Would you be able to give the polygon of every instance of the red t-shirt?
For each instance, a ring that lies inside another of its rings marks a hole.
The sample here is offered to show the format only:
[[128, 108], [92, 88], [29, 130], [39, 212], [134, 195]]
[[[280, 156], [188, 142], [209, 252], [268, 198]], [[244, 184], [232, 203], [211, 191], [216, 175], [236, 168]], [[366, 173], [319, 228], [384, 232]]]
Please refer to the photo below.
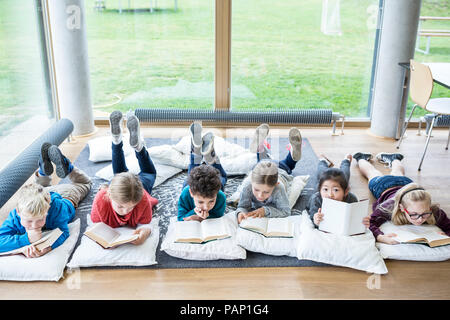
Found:
[[116, 213], [113, 208], [110, 199], [106, 193], [108, 189], [102, 189], [97, 193], [92, 206], [91, 215], [91, 219], [94, 223], [98, 222], [102, 222], [114, 228], [126, 225], [134, 228], [139, 224], [149, 224], [152, 218], [152, 207], [158, 203], [157, 199], [150, 196], [150, 194], [144, 190], [144, 194], [141, 200], [133, 209], [133, 210], [124, 216], [121, 216]]

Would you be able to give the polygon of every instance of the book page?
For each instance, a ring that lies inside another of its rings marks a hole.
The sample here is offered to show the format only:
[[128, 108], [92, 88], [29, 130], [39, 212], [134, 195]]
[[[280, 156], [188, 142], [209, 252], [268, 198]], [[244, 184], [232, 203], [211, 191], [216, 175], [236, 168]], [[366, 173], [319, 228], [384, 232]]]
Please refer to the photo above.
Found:
[[201, 223], [202, 235], [202, 239], [208, 241], [206, 240], [217, 239], [227, 237], [229, 236], [224, 224], [224, 220], [222, 216], [221, 218], [212, 218], [204, 220]]
[[135, 230], [135, 229], [128, 227], [122, 227], [119, 229], [115, 229], [119, 234], [120, 235], [116, 238], [115, 239], [113, 243], [110, 244], [113, 246], [115, 246], [119, 244], [130, 242], [135, 240], [140, 236], [137, 234], [133, 234]]
[[175, 226], [175, 241], [181, 241], [186, 240], [184, 241], [195, 240], [201, 240], [202, 238], [201, 224], [197, 221], [176, 221]]
[[240, 224], [240, 227], [251, 230], [256, 231], [263, 234], [267, 231], [268, 218], [263, 218], [265, 217], [259, 218], [254, 218], [250, 217], [250, 218], [243, 219]]
[[386, 234], [390, 233], [394, 233], [398, 236], [393, 238], [399, 242], [406, 242], [424, 239], [428, 240], [428, 242], [446, 239], [450, 239], [448, 236], [439, 234], [442, 230], [438, 227], [434, 225], [423, 224], [419, 226], [411, 225], [400, 225], [396, 226], [391, 222], [385, 223], [380, 227], [381, 231]]
[[348, 229], [346, 234], [351, 235], [364, 233], [366, 230], [366, 228], [362, 222], [363, 218], [368, 215], [369, 205], [369, 200], [365, 199], [360, 201], [348, 204], [350, 208], [349, 223]]
[[319, 230], [335, 234], [344, 235], [347, 228], [348, 204], [344, 202], [334, 200], [326, 198], [323, 198], [322, 207], [321, 211], [324, 215], [323, 219], [319, 225]]
[[293, 227], [291, 221], [287, 218], [270, 218], [269, 220], [268, 218], [267, 229], [267, 234], [270, 235], [289, 236], [293, 236]]
[[120, 233], [113, 228], [102, 222], [98, 222], [100, 223], [96, 223], [85, 232], [87, 234], [93, 235], [94, 237], [99, 238], [110, 244], [114, 242], [116, 238], [120, 236]]

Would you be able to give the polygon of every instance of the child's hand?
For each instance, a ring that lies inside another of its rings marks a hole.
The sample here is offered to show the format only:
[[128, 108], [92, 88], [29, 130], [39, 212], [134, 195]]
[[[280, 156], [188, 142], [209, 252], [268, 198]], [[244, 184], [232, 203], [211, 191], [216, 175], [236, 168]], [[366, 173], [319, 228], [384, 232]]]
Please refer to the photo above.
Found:
[[396, 234], [392, 233], [389, 234], [383, 235], [378, 235], [377, 237], [377, 241], [382, 243], [394, 245], [397, 244], [399, 244], [399, 242], [391, 238], [398, 236]]
[[370, 224], [370, 216], [367, 216], [363, 218], [362, 222], [366, 228], [369, 228]]
[[239, 212], [238, 216], [237, 217], [238, 223], [239, 225], [242, 221], [243, 220], [246, 218], [246, 214], [243, 212]]
[[315, 224], [318, 225], [319, 225], [322, 220], [323, 220], [323, 216], [324, 216], [322, 212], [321, 213], [321, 208], [319, 208], [317, 213], [314, 214], [313, 219]]
[[260, 218], [265, 216], [265, 211], [263, 207], [257, 209], [246, 214], [246, 218]]
[[208, 218], [209, 214], [209, 212], [196, 207], [195, 209], [194, 207], [194, 211], [197, 215], [203, 219], [204, 219]]
[[48, 247], [40, 251], [32, 245], [30, 245], [23, 248], [22, 253], [23, 254], [28, 258], [36, 258], [41, 256], [51, 251], [52, 247]]
[[30, 229], [26, 230], [28, 235], [29, 242], [32, 243], [42, 238], [42, 231], [39, 227], [39, 229]]
[[203, 218], [202, 218], [198, 215], [193, 215], [183, 218], [184, 221], [198, 221], [200, 222], [204, 220]]
[[132, 244], [137, 245], [141, 245], [150, 235], [151, 231], [151, 229], [149, 228], [142, 227], [144, 228], [140, 228], [134, 231], [133, 234], [137, 234], [140, 236], [135, 240], [130, 243]]

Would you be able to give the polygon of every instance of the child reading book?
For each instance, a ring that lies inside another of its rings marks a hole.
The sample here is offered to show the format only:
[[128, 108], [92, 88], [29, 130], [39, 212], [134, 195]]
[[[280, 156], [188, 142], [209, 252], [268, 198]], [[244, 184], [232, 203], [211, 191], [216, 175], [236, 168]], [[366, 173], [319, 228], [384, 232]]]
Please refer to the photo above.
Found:
[[420, 226], [424, 224], [435, 225], [441, 229], [446, 235], [450, 235], [450, 220], [444, 211], [440, 209], [438, 205], [432, 203], [430, 194], [426, 190], [415, 183], [409, 178], [405, 176], [405, 170], [402, 163], [404, 156], [398, 153], [379, 153], [376, 157], [379, 162], [384, 163], [391, 168], [390, 174], [384, 175], [369, 162], [373, 155], [366, 153], [358, 152], [353, 156], [357, 162], [360, 170], [364, 177], [368, 178], [368, 186], [370, 191], [377, 200], [373, 205], [373, 212], [370, 217], [370, 229], [378, 242], [389, 244], [395, 244], [399, 243], [395, 238], [397, 234], [391, 233], [386, 234], [382, 232], [380, 228], [385, 222], [390, 221], [395, 225], [409, 225]]
[[[58, 247], [69, 237], [68, 223], [75, 217], [75, 210], [79, 203], [89, 192], [92, 184], [90, 178], [82, 171], [73, 165], [61, 152], [58, 147], [49, 143], [42, 143], [41, 150], [39, 168], [34, 174], [35, 182], [25, 185], [19, 190], [16, 208], [12, 210], [0, 228], [0, 253], [24, 247], [22, 253], [28, 258], [33, 258], [41, 256]], [[31, 244], [41, 239], [43, 231], [56, 229], [57, 227], [63, 232], [51, 246], [40, 250]], [[54, 170], [54, 164], [57, 176], [61, 178], [69, 176], [71, 183], [51, 185], [51, 175]]]
[[260, 217], [275, 218], [288, 217], [291, 213], [286, 187], [289, 181], [293, 181], [292, 171], [301, 157], [301, 150], [302, 140], [300, 132], [297, 128], [291, 128], [289, 132], [289, 150], [285, 159], [279, 162], [273, 161], [267, 148], [265, 140], [269, 132], [269, 124], [262, 124], [256, 128], [250, 147], [250, 151], [257, 153], [257, 164], [249, 174], [250, 179], [246, 179], [242, 188], [239, 201], [236, 212], [239, 224], [244, 219], [251, 217], [256, 218]]
[[134, 232], [139, 235], [138, 239], [130, 243], [137, 245], [142, 244], [150, 235], [150, 229], [145, 227], [139, 227], [139, 224], [149, 224], [152, 218], [152, 208], [158, 203], [157, 199], [153, 198], [150, 194], [156, 178], [156, 170], [145, 146], [143, 139], [140, 134], [140, 128], [139, 121], [135, 115], [131, 113], [127, 113], [127, 127], [130, 133], [130, 145], [134, 148], [141, 172], [137, 175], [129, 172], [125, 162], [125, 158], [123, 150], [122, 133], [122, 127], [123, 119], [121, 111], [113, 111], [110, 116], [110, 125], [112, 137], [112, 164], [114, 175], [109, 185], [102, 186], [96, 195], [92, 206], [91, 219], [94, 223], [98, 222], [102, 222], [113, 228], [127, 225], [133, 228], [137, 228]]
[[[350, 192], [349, 182], [350, 178], [350, 166], [352, 159], [352, 155], [348, 154], [342, 161], [339, 168], [332, 168], [333, 164], [326, 156], [322, 155], [322, 157], [319, 161], [317, 169], [317, 177], [318, 181], [317, 192], [312, 195], [306, 208], [315, 227], [318, 228], [324, 216], [321, 210], [323, 199], [326, 198], [347, 203], [353, 203], [358, 201], [357, 196]], [[369, 217], [363, 219], [362, 223], [368, 227], [369, 223]]]
[[195, 220], [200, 221], [210, 218], [217, 218], [223, 216], [225, 212], [226, 202], [226, 197], [223, 191], [227, 176], [214, 149], [214, 135], [210, 132], [206, 133], [202, 138], [201, 132], [203, 128], [199, 122], [193, 122], [189, 129], [191, 137], [191, 147], [190, 164], [188, 168], [188, 176], [183, 185], [183, 189], [179, 198], [178, 205], [178, 221], [186, 221]]

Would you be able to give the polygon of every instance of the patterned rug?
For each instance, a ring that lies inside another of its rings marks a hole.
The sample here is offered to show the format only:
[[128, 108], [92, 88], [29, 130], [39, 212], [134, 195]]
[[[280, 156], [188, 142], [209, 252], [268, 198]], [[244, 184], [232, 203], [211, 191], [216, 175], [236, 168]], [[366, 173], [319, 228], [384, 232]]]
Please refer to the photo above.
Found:
[[[153, 217], [159, 217], [160, 239], [156, 254], [156, 260], [158, 264], [146, 267], [129, 267], [133, 268], [213, 268], [236, 267], [282, 267], [305, 266], [327, 266], [324, 264], [306, 260], [299, 260], [295, 258], [286, 256], [273, 256], [247, 251], [247, 259], [242, 260], [191, 261], [172, 257], [159, 249], [169, 226], [170, 217], [177, 215], [177, 204], [182, 185], [187, 175], [187, 171], [185, 170], [167, 180], [152, 190], [152, 196], [158, 199], [159, 203], [153, 210]], [[97, 171], [111, 164], [110, 161], [98, 163], [89, 161], [89, 148], [87, 144], [73, 164], [80, 168], [90, 176], [93, 182], [92, 189], [86, 198], [82, 201], [77, 209], [75, 219], [80, 218], [81, 224], [80, 236], [75, 248], [79, 245], [82, 236], [87, 226], [87, 216], [90, 212], [95, 195], [100, 186], [108, 182], [94, 176]], [[293, 171], [293, 176], [310, 174], [310, 178], [293, 209], [291, 214], [300, 214], [306, 206], [310, 194], [314, 192], [317, 179], [315, 174], [318, 160], [308, 140], [303, 137], [302, 157]], [[284, 138], [267, 140], [272, 147], [272, 156], [274, 160], [284, 159], [287, 151], [288, 139]], [[246, 176], [229, 176], [224, 190], [227, 197], [231, 196]], [[145, 138], [146, 146], [155, 146], [167, 144], [174, 144], [178, 142], [171, 139], [159, 139]], [[247, 148], [249, 144], [249, 139], [225, 139], [231, 143], [235, 143]], [[226, 213], [236, 210], [231, 206], [227, 206]], [[69, 183], [68, 177], [59, 183]], [[129, 268], [127, 267], [100, 267], [104, 268]], [[274, 148], [275, 144], [281, 147]]]

